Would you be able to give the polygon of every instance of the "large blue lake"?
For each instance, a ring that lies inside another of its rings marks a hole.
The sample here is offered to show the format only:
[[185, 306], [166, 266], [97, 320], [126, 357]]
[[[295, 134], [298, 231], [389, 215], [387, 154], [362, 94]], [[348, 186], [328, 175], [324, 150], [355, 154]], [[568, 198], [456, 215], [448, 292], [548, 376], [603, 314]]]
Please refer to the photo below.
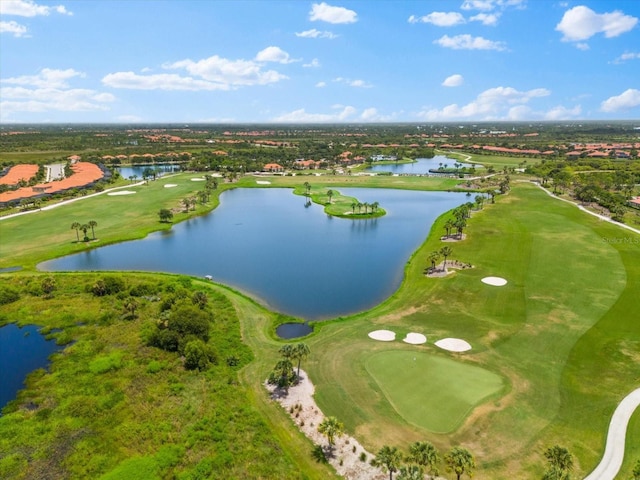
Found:
[[16, 397], [17, 392], [24, 386], [24, 380], [29, 373], [39, 368], [45, 368], [48, 364], [48, 357], [53, 353], [63, 348], [51, 340], [47, 340], [38, 331], [40, 327], [29, 325], [21, 328], [14, 324], [8, 324], [0, 328], [0, 409]]
[[220, 206], [209, 214], [175, 225], [170, 231], [153, 234], [144, 239], [104, 247], [40, 264], [39, 269], [64, 271], [87, 270], [119, 270], [162, 271], [200, 276], [212, 275], [214, 280], [239, 289], [259, 299], [273, 310], [310, 320], [327, 319], [369, 309], [390, 296], [401, 284], [405, 263], [427, 236], [434, 221], [439, 215], [467, 201], [465, 193], [408, 191], [364, 188], [336, 189], [363, 202], [378, 202], [388, 215], [377, 219], [359, 220], [344, 219], [327, 216], [320, 205], [305, 206], [306, 198], [295, 195], [288, 189], [235, 189], [222, 193]]
[[424, 175], [429, 174], [429, 169], [437, 169], [446, 165], [449, 168], [453, 168], [455, 163], [457, 163], [463, 167], [471, 167], [472, 164], [463, 163], [455, 159], [450, 158], [440, 155], [438, 155], [432, 158], [420, 158], [416, 159], [416, 162], [406, 163], [375, 165], [375, 164], [365, 170], [369, 172], [391, 172], [395, 174], [403, 174]]

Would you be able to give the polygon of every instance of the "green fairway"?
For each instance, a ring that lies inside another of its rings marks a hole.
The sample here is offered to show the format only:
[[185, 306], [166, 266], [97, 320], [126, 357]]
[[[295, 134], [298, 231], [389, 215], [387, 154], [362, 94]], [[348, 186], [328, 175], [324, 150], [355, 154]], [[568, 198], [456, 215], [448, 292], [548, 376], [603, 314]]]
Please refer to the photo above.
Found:
[[473, 408], [489, 397], [498, 393], [504, 388], [504, 383], [499, 376], [484, 369], [450, 359], [421, 352], [391, 350], [377, 353], [368, 358], [364, 365], [399, 414], [410, 423], [436, 433], [447, 433], [455, 430]]

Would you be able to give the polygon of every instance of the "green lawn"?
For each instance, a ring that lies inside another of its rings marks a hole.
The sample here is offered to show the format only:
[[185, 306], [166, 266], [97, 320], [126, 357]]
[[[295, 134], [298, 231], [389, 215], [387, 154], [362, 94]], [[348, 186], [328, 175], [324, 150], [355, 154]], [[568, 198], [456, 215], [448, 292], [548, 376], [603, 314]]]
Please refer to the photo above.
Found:
[[480, 367], [469, 365], [450, 359], [427, 354], [409, 346], [410, 350], [392, 350], [382, 351], [372, 355], [365, 360], [365, 367], [398, 413], [409, 423], [436, 433], [448, 433], [456, 429], [472, 409], [489, 397], [499, 393], [504, 387], [504, 382], [499, 376]]

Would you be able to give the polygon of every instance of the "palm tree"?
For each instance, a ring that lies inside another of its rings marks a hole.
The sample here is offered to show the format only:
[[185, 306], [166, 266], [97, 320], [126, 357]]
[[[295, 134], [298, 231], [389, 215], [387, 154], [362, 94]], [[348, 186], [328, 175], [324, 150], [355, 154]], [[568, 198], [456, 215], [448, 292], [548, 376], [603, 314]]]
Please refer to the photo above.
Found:
[[484, 200], [484, 197], [481, 195], [476, 195], [475, 200], [475, 202], [478, 207], [478, 209], [482, 209]]
[[351, 206], [352, 208], [353, 213], [355, 213], [355, 209], [358, 205], [358, 203], [356, 202], [352, 202]]
[[92, 236], [95, 241], [95, 235], [94, 228], [99, 225], [97, 223], [95, 220], [90, 220], [88, 223], [88, 224], [91, 228], [92, 232]]
[[424, 470], [421, 466], [417, 465], [410, 465], [408, 466], [404, 466], [400, 467], [399, 473], [396, 480], [424, 480]]
[[402, 455], [397, 447], [391, 447], [384, 445], [378, 452], [375, 457], [371, 462], [372, 466], [381, 468], [385, 472], [389, 471], [389, 479], [393, 480], [393, 473], [398, 470], [402, 461]]
[[128, 314], [129, 318], [135, 318], [135, 314], [138, 307], [138, 303], [136, 301], [133, 297], [130, 297], [125, 300], [123, 308], [124, 308], [126, 314]]
[[438, 251], [434, 251], [429, 254], [428, 259], [428, 260], [431, 264], [432, 271], [433, 270], [435, 270], [436, 265], [441, 255]]
[[542, 479], [546, 480], [569, 480], [570, 476], [570, 472], [573, 468], [573, 458], [570, 452], [566, 448], [555, 445], [555, 446], [548, 448], [544, 453], [545, 458], [549, 461], [549, 468]]
[[334, 193], [333, 190], [329, 189], [327, 192], [328, 199], [328, 203], [331, 203], [331, 200]]
[[358, 202], [357, 205], [359, 212], [360, 214], [361, 212], [361, 211], [363, 204], [360, 202]]
[[77, 242], [79, 242], [79, 234], [78, 230], [80, 229], [81, 225], [81, 224], [77, 222], [73, 222], [71, 226], [71, 229], [75, 229], [76, 231], [77, 238]]
[[83, 224], [80, 226], [80, 230], [82, 230], [84, 235], [83, 240], [85, 242], [89, 240], [88, 236], [87, 235], [87, 231], [89, 230], [90, 226], [87, 224]]
[[278, 361], [270, 375], [268, 379], [268, 383], [274, 384], [288, 392], [289, 386], [293, 383], [295, 375], [293, 371], [293, 367], [291, 362], [287, 357]]
[[445, 223], [444, 226], [446, 233], [447, 239], [450, 235], [450, 232], [454, 227], [455, 226], [453, 221], [452, 219], [448, 219]]
[[318, 432], [326, 437], [329, 445], [329, 450], [332, 450], [335, 442], [335, 437], [339, 437], [343, 435], [344, 431], [344, 426], [342, 422], [338, 421], [336, 417], [330, 416], [324, 419], [318, 426]]
[[454, 225], [457, 231], [458, 237], [460, 239], [462, 239], [462, 234], [464, 229], [467, 225], [467, 221], [463, 218], [459, 218], [461, 219], [457, 219], [454, 223]]
[[446, 246], [441, 248], [439, 253], [444, 257], [443, 268], [443, 269], [446, 273], [446, 262], [448, 257], [452, 254], [452, 250], [450, 246]]
[[299, 381], [300, 375], [300, 371], [301, 361], [306, 358], [307, 358], [310, 353], [310, 348], [304, 343], [299, 343], [293, 347], [293, 353], [292, 358], [297, 360], [297, 381]]
[[185, 212], [188, 212], [191, 203], [191, 199], [188, 197], [184, 197], [186, 198], [182, 199], [182, 203], [185, 207]]
[[435, 477], [439, 474], [438, 470], [436, 466], [440, 461], [436, 448], [430, 442], [422, 441], [413, 442], [409, 447], [409, 451], [410, 453], [407, 459], [409, 461], [428, 468], [431, 475]]
[[470, 478], [473, 474], [473, 469], [476, 467], [473, 455], [466, 449], [462, 447], [453, 447], [445, 457], [445, 461], [447, 464], [447, 470], [456, 474], [457, 480], [459, 480], [463, 474], [467, 474]]
[[311, 186], [309, 183], [310, 182], [304, 182], [304, 186], [306, 190], [306, 195], [308, 196], [310, 192]]
[[379, 202], [376, 201], [371, 204], [372, 210], [374, 212], [376, 212], [379, 207]]
[[173, 213], [168, 209], [161, 209], [158, 213], [161, 222], [169, 222], [173, 217]]
[[283, 358], [288, 359], [290, 359], [294, 358], [294, 346], [291, 344], [285, 344], [279, 349], [279, 353], [281, 354]]

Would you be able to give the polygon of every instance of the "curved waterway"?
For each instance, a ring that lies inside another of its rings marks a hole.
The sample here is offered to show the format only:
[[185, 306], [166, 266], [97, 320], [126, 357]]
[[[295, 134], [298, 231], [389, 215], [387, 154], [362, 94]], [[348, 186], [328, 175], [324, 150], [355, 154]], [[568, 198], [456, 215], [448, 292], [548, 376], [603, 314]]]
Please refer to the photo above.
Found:
[[465, 163], [442, 155], [438, 155], [432, 158], [418, 158], [415, 162], [407, 163], [390, 163], [379, 165], [374, 164], [365, 171], [376, 172], [390, 172], [394, 174], [423, 175], [427, 175], [431, 169], [437, 169], [446, 165], [449, 168], [453, 168], [456, 163], [462, 167], [472, 167], [472, 164]]
[[368, 203], [378, 202], [387, 212], [386, 216], [375, 219], [350, 220], [328, 216], [320, 205], [305, 206], [306, 198], [292, 194], [291, 189], [235, 189], [222, 193], [219, 207], [207, 215], [177, 224], [169, 231], [152, 234], [144, 239], [104, 247], [42, 263], [39, 269], [63, 271], [112, 270], [160, 271], [200, 276], [211, 275], [214, 280], [239, 289], [259, 299], [273, 310], [309, 320], [328, 319], [369, 309], [390, 296], [401, 284], [405, 263], [427, 236], [435, 219], [442, 213], [468, 201], [464, 193], [411, 191], [361, 188], [335, 188], [342, 193]]

